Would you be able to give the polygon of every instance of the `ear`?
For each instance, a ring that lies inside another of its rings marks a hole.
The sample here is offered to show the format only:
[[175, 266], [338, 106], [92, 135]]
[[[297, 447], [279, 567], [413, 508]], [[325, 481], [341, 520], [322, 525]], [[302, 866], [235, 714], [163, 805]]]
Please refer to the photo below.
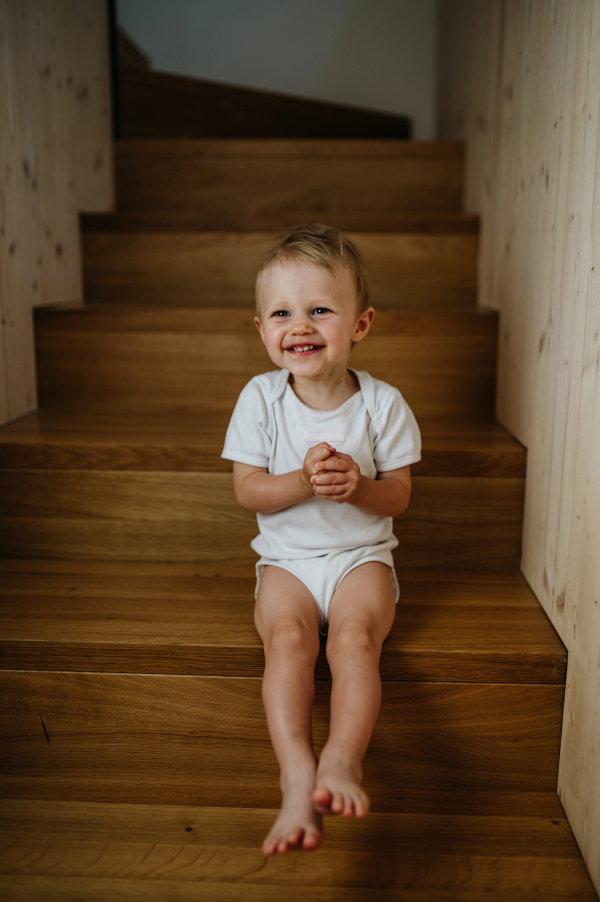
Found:
[[264, 343], [264, 334], [262, 324], [258, 316], [254, 316], [254, 322], [260, 334], [263, 341]]
[[353, 343], [360, 341], [367, 335], [373, 321], [375, 315], [375, 311], [373, 307], [369, 307], [364, 311], [362, 312], [356, 323], [354, 333], [351, 339]]

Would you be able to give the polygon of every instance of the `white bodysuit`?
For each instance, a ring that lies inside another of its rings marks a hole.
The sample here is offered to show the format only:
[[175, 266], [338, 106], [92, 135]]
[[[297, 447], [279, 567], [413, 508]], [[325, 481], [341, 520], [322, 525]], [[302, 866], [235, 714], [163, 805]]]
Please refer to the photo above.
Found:
[[[280, 370], [256, 376], [243, 388], [229, 425], [222, 457], [265, 469], [275, 475], [301, 469], [308, 449], [323, 441], [353, 458], [364, 475], [375, 478], [378, 472], [391, 471], [420, 460], [420, 436], [416, 420], [398, 390], [364, 372], [355, 371], [361, 389], [334, 411], [313, 410], [300, 401], [289, 384], [289, 371]], [[391, 552], [399, 542], [393, 534], [393, 519], [369, 514], [348, 504], [338, 504], [314, 497], [280, 511], [256, 514], [260, 533], [250, 545], [261, 557], [257, 564], [257, 585], [265, 565], [276, 565], [291, 572], [304, 583], [315, 598], [320, 609], [322, 624], [326, 623], [329, 602], [341, 580], [355, 567], [372, 560], [386, 563], [390, 568], [397, 599], [398, 593]]]

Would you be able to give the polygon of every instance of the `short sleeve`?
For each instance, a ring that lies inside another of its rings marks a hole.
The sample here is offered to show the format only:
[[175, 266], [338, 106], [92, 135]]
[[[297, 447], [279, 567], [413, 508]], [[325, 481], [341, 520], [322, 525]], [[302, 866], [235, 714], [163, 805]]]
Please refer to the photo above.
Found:
[[421, 459], [421, 440], [419, 428], [412, 412], [397, 389], [379, 381], [376, 391], [376, 403], [377, 415], [374, 424], [375, 429], [374, 442], [374, 462], [378, 472], [390, 471], [415, 463]]
[[268, 468], [271, 450], [273, 429], [271, 424], [270, 409], [257, 378], [249, 382], [241, 392], [231, 418], [226, 435], [222, 458], [262, 468]]

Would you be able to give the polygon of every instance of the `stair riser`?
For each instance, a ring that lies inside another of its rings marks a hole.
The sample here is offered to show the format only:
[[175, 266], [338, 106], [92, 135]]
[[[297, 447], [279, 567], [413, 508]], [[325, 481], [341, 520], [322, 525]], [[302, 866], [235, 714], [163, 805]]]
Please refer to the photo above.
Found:
[[[0, 470], [0, 554], [5, 556], [76, 559], [183, 561], [213, 561], [243, 564], [257, 560], [249, 546], [257, 531], [254, 515], [241, 510], [234, 497], [231, 473], [40, 470]], [[397, 566], [502, 569], [519, 567], [524, 485], [523, 479], [415, 477], [410, 508], [394, 526], [401, 545], [395, 554]]]
[[212, 152], [199, 154], [175, 152], [164, 145], [162, 151], [145, 154], [140, 144], [116, 144], [116, 172], [118, 207], [124, 209], [206, 210], [224, 218], [245, 215], [256, 229], [276, 217], [283, 227], [299, 222], [334, 221], [350, 227], [355, 223], [363, 225], [365, 220], [386, 228], [397, 212], [461, 212], [463, 153], [455, 146], [434, 156], [420, 157], [409, 147], [396, 153], [351, 154], [346, 147], [343, 152], [314, 153], [314, 149], [280, 155], [275, 152], [261, 154]]
[[[227, 303], [232, 306], [254, 304], [254, 287], [257, 269], [264, 254], [273, 245], [274, 233], [177, 233], [82, 233], [85, 299], [159, 302], [168, 305], [187, 304], [205, 306]], [[478, 237], [474, 235], [362, 234], [351, 235], [363, 253], [372, 281], [372, 299], [375, 305], [400, 307], [418, 305], [422, 307], [469, 306], [475, 303]]]
[[[51, 794], [53, 777], [72, 778], [74, 799], [78, 781], [140, 783], [200, 783], [206, 786], [206, 804], [211, 804], [211, 790], [221, 797], [229, 791], [234, 805], [239, 786], [272, 794], [279, 778], [262, 708], [260, 679], [128, 675], [4, 672], [0, 678], [3, 718], [1, 790], [14, 779], [25, 785], [29, 779], [44, 798], [44, 784]], [[546, 686], [391, 682], [384, 684], [382, 708], [365, 763], [365, 786], [380, 798], [406, 790], [483, 791], [555, 791], [564, 687]], [[330, 685], [318, 682], [314, 721], [316, 748], [323, 747], [328, 731]]]
[[[37, 331], [39, 397], [41, 406], [111, 410], [161, 410], [187, 406], [207, 409], [232, 410], [243, 387], [252, 377], [275, 368], [257, 335], [234, 332], [208, 334], [183, 332], [83, 331], [64, 332], [46, 328], [41, 318]], [[423, 334], [392, 335], [374, 334], [351, 351], [351, 365], [399, 388], [417, 416], [489, 415], [493, 408], [495, 373], [496, 340], [493, 334], [455, 336]]]

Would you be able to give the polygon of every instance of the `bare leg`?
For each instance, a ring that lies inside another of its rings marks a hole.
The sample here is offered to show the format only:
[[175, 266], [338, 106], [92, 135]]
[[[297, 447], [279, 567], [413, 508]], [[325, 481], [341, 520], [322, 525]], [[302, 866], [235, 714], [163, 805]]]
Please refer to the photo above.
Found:
[[274, 566], [265, 567], [260, 583], [255, 612], [256, 627], [264, 643], [265, 665], [262, 693], [271, 738], [280, 768], [283, 797], [282, 809], [273, 828], [263, 844], [263, 854], [285, 853], [292, 848], [315, 849], [322, 843], [322, 819], [312, 801], [317, 764], [312, 742], [312, 708], [314, 700], [314, 668], [319, 649], [319, 630], [320, 615], [316, 602], [304, 584], [289, 572]]
[[381, 702], [381, 683], [379, 673], [379, 661], [382, 644], [391, 629], [395, 614], [394, 595], [388, 567], [378, 562], [368, 562], [352, 570], [340, 584], [330, 604], [327, 655], [332, 674], [331, 717], [329, 738], [320, 758], [313, 800], [318, 811], [324, 814], [364, 817], [369, 810], [369, 799], [361, 788], [362, 762], [376, 722]]

